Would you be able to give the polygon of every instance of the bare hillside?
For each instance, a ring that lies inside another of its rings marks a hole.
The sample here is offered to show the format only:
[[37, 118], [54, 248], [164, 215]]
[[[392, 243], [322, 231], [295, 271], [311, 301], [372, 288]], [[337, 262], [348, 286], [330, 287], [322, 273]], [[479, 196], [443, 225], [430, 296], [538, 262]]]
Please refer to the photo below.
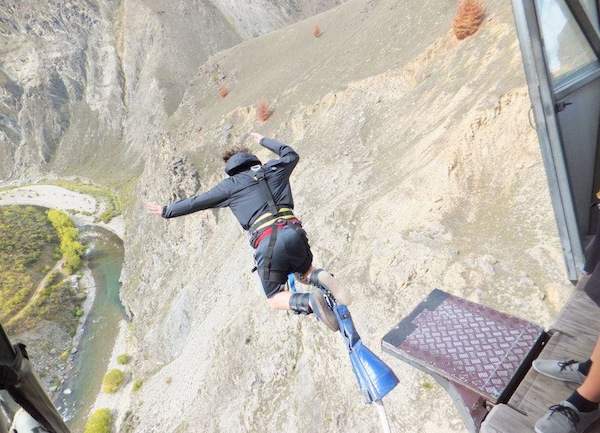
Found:
[[35, 1], [5, 0], [0, 6], [0, 180], [32, 177], [52, 171], [103, 178], [122, 180], [124, 170], [128, 177], [138, 172], [145, 144], [177, 107], [193, 73], [211, 54], [337, 5], [342, 0], [306, 0], [245, 2], [238, 5], [228, 0], [147, 0]]
[[[364, 341], [379, 353], [380, 337], [435, 287], [547, 325], [569, 293], [535, 132], [528, 123], [529, 102], [509, 3], [490, 2], [484, 24], [475, 35], [459, 43], [449, 31], [457, 3], [453, 0], [350, 0], [330, 10], [337, 2], [262, 2], [124, 0], [91, 7], [92, 2], [72, 2], [70, 38], [60, 39], [56, 30], [34, 42], [25, 36], [31, 17], [1, 25], [14, 48], [0, 66], [0, 83], [3, 87], [0, 123], [1, 176], [22, 177], [48, 171], [59, 176], [80, 172], [102, 184], [133, 178], [135, 190], [125, 214], [127, 223], [122, 297], [132, 321], [125, 330], [133, 377], [144, 380], [139, 392], [131, 392], [131, 384], [113, 399], [103, 396], [98, 403], [113, 405], [120, 433], [273, 432], [377, 432], [373, 409], [363, 405], [338, 335], [331, 334], [310, 318], [269, 311], [251, 270], [252, 256], [244, 234], [228, 210], [210, 211], [170, 221], [149, 217], [143, 210], [143, 201], [166, 202], [205, 190], [224, 176], [219, 155], [229, 145], [244, 142], [247, 133], [256, 130], [291, 144], [302, 157], [292, 178], [297, 212], [306, 227], [318, 264], [328, 268], [354, 292], [353, 316]], [[395, 433], [464, 432], [464, 428], [447, 395], [424, 375], [386, 356], [402, 383], [386, 400]], [[267, 122], [256, 121], [256, 103], [265, 99], [274, 113]], [[222, 99], [217, 90], [225, 84], [230, 93]], [[263, 160], [272, 156], [266, 150], [254, 148]], [[317, 23], [323, 32], [319, 39], [312, 35]], [[294, 21], [327, 9], [323, 13], [284, 27]], [[38, 70], [31, 58], [50, 66]], [[69, 47], [48, 47], [66, 39]], [[52, 18], [41, 29], [56, 25]]]
[[[251, 251], [228, 211], [209, 212], [167, 222], [142, 216], [142, 200], [166, 201], [207, 188], [222, 176], [219, 152], [229, 144], [237, 143], [253, 128], [295, 145], [303, 158], [293, 178], [298, 211], [308, 231], [318, 260], [354, 290], [356, 301], [351, 307], [361, 334], [371, 347], [378, 347], [380, 337], [434, 287], [546, 324], [569, 293], [535, 135], [527, 120], [529, 105], [509, 5], [492, 5], [481, 31], [465, 42], [457, 42], [449, 31], [455, 2], [413, 2], [408, 6], [391, 1], [353, 1], [312, 19], [244, 43], [211, 57], [199, 70], [154, 150], [156, 157], [148, 161], [138, 187], [139, 202], [130, 215], [127, 285], [124, 296], [133, 314], [134, 332], [143, 361], [139, 365], [149, 376], [143, 395], [133, 400], [131, 423], [135, 431], [228, 432], [290, 431], [369, 432], [377, 430], [371, 409], [362, 405], [347, 360], [336, 335], [331, 335], [312, 321], [268, 310], [251, 274]], [[394, 426], [398, 432], [462, 431], [462, 426], [444, 393], [421, 374], [389, 358], [403, 384], [388, 398]], [[209, 75], [217, 69], [228, 76], [231, 94], [219, 100]], [[264, 97], [273, 106], [273, 117], [264, 124], [256, 121], [256, 102]], [[317, 40], [310, 33], [315, 22], [324, 30]]]

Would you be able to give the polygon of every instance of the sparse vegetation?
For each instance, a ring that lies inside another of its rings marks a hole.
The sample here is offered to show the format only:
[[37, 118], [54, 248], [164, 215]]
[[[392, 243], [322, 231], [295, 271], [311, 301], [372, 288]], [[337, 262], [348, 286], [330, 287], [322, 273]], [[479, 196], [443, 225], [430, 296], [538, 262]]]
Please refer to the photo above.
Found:
[[17, 187], [19, 186], [11, 185], [9, 186], [0, 186], [0, 192], [5, 192], [19, 188]]
[[99, 409], [93, 412], [88, 419], [85, 426], [84, 433], [108, 433], [112, 432], [112, 414], [109, 409], [103, 408], [104, 409]]
[[261, 121], [261, 122], [265, 122], [270, 118], [272, 114], [272, 110], [264, 99], [257, 104], [257, 119]]
[[117, 361], [120, 365], [124, 365], [128, 364], [131, 360], [131, 356], [127, 354], [122, 354], [117, 356]]
[[143, 380], [141, 379], [136, 379], [133, 383], [132, 390], [135, 392], [139, 391], [139, 390], [143, 385]]
[[172, 383], [172, 377], [168, 376], [170, 377], [168, 377], [165, 379], [165, 383], [169, 385], [170, 384]]
[[453, 30], [457, 39], [462, 40], [476, 33], [483, 21], [485, 14], [485, 8], [480, 0], [460, 0], [455, 18], [453, 22]]
[[218, 90], [219, 96], [222, 98], [224, 98], [228, 96], [229, 92], [229, 90], [227, 86], [225, 85], [221, 85]]
[[132, 410], [127, 410], [123, 418], [119, 432], [120, 433], [133, 433], [136, 429], [137, 424], [138, 426], [139, 420]]
[[60, 240], [60, 248], [64, 261], [64, 269], [70, 274], [75, 273], [81, 264], [81, 257], [84, 252], [84, 247], [78, 240], [79, 236], [79, 232], [67, 214], [61, 211], [52, 209], [48, 211], [48, 218], [57, 232]]
[[137, 176], [132, 176], [127, 180], [114, 185], [114, 188], [118, 195], [120, 204], [119, 211], [121, 212], [126, 209], [132, 207], [133, 204], [136, 198], [135, 189], [137, 184], [138, 178]]
[[426, 391], [429, 391], [433, 389], [434, 387], [433, 383], [432, 383], [428, 381], [423, 381], [421, 384], [422, 389]]
[[0, 318], [9, 333], [31, 329], [41, 320], [49, 320], [62, 325], [71, 335], [75, 333], [79, 319], [78, 315], [82, 314], [81, 306], [81, 296], [61, 272], [51, 270], [56, 261], [62, 257], [61, 249], [64, 253], [70, 270], [79, 265], [81, 260], [79, 255], [83, 248], [76, 239], [77, 230], [66, 215], [57, 211], [49, 211], [29, 206], [8, 206], [0, 208]]
[[84, 311], [81, 307], [77, 306], [73, 311], [73, 313], [74, 317], [79, 318], [80, 318], [84, 315]]
[[313, 31], [312, 33], [315, 38], [319, 38], [322, 34], [322, 32], [319, 25], [317, 24], [313, 27]]
[[53, 263], [53, 253], [58, 244], [58, 238], [46, 216], [43, 209], [27, 206], [5, 206], [0, 208], [0, 320], [4, 322], [12, 317], [26, 305], [33, 293], [36, 286]]
[[100, 221], [105, 223], [109, 223], [112, 219], [122, 213], [122, 204], [120, 198], [116, 195], [111, 193], [108, 198], [107, 207], [99, 216]]
[[70, 351], [68, 350], [66, 350], [62, 352], [59, 357], [60, 359], [61, 360], [66, 362], [68, 359], [70, 355]]
[[102, 391], [106, 393], [114, 393], [118, 391], [124, 382], [125, 378], [125, 375], [123, 371], [119, 369], [112, 369], [106, 373], [103, 379], [102, 387]]
[[104, 211], [99, 215], [98, 219], [106, 224], [113, 218], [121, 214], [123, 207], [120, 197], [107, 188], [79, 181], [56, 180], [42, 182], [45, 184], [51, 184], [84, 194], [92, 196], [100, 203], [104, 203], [106, 207]]
[[62, 274], [58, 273], [53, 273], [46, 286], [36, 293], [27, 306], [16, 315], [11, 318], [6, 324], [7, 330], [12, 332], [18, 328], [21, 331], [34, 328], [38, 322], [42, 320], [49, 320], [62, 325], [72, 337], [75, 333], [80, 319], [72, 313], [80, 306], [81, 300], [77, 291], [68, 280], [64, 280]]

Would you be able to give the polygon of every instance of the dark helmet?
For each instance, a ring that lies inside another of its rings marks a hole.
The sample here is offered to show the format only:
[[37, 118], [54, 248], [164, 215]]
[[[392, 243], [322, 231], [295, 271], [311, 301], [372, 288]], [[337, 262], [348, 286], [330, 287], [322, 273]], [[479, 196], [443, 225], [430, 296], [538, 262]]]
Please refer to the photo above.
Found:
[[262, 165], [261, 161], [255, 155], [245, 151], [241, 151], [234, 154], [226, 160], [225, 171], [230, 177], [238, 173], [248, 170], [255, 165]]

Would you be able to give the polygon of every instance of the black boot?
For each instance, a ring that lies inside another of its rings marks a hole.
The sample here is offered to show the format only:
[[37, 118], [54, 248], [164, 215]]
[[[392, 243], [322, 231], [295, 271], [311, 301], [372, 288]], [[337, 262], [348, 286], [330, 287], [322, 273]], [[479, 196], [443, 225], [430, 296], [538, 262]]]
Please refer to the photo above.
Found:
[[320, 289], [328, 291], [333, 295], [337, 302], [341, 304], [350, 305], [352, 299], [349, 290], [340, 286], [340, 284], [335, 281], [332, 274], [322, 269], [316, 269], [309, 275], [308, 279], [310, 284]]
[[291, 310], [298, 314], [309, 314], [314, 313], [317, 319], [324, 324], [330, 329], [335, 332], [339, 329], [338, 323], [334, 313], [327, 304], [322, 294], [302, 293], [294, 293], [290, 298], [289, 304]]
[[307, 315], [312, 313], [313, 311], [310, 305], [310, 299], [311, 293], [295, 293], [290, 296], [289, 304], [290, 308], [294, 313]]

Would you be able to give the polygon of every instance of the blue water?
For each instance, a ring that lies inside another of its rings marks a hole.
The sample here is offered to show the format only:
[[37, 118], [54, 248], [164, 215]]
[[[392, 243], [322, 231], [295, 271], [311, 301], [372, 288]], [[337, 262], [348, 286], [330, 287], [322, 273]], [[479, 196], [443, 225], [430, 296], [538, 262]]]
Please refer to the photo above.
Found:
[[[83, 230], [82, 235], [90, 249], [87, 260], [96, 284], [96, 295], [92, 308], [84, 326], [84, 331], [69, 379], [64, 385], [56, 402], [58, 408], [65, 418], [73, 433], [82, 432], [88, 415], [100, 390], [103, 377], [107, 368], [118, 331], [118, 323], [124, 316], [124, 311], [119, 298], [120, 285], [119, 280], [124, 256], [122, 243], [120, 239], [106, 230], [95, 228]], [[72, 394], [66, 395], [63, 391], [68, 388]]]

